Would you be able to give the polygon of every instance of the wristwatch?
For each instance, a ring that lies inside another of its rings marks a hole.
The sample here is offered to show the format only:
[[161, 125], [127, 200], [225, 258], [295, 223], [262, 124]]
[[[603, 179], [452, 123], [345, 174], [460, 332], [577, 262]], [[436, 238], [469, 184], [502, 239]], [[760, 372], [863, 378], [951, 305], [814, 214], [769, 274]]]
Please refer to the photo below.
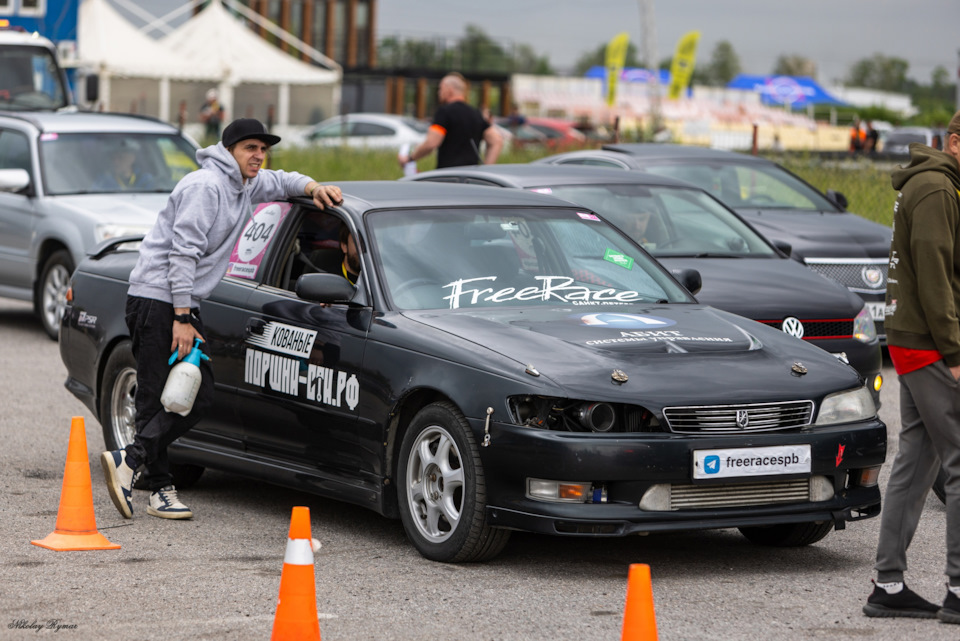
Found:
[[174, 315], [174, 321], [185, 324], [191, 324], [191, 314], [187, 313], [183, 313], [185, 314]]

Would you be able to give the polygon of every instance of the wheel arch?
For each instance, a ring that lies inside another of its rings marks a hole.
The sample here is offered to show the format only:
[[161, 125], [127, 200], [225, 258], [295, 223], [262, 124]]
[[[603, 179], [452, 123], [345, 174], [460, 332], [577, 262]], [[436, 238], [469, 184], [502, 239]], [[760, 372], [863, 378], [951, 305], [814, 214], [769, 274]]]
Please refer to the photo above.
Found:
[[390, 415], [386, 433], [384, 460], [385, 460], [385, 484], [392, 486], [392, 491], [385, 491], [383, 503], [384, 514], [392, 518], [399, 518], [399, 504], [397, 494], [396, 472], [397, 468], [400, 446], [411, 422], [418, 412], [428, 405], [438, 402], [449, 402], [459, 409], [457, 405], [449, 396], [438, 390], [429, 388], [421, 388], [408, 391], [397, 401]]
[[131, 337], [124, 335], [117, 335], [112, 338], [99, 353], [99, 361], [96, 368], [95, 396], [96, 418], [102, 424], [102, 413], [101, 409], [103, 400], [103, 386], [106, 367], [110, 357], [120, 344], [125, 341], [129, 342]]
[[71, 256], [71, 260], [76, 261], [66, 242], [59, 238], [53, 237], [48, 237], [42, 241], [38, 249], [36, 262], [34, 267], [33, 280], [33, 303], [35, 312], [39, 312], [39, 306], [40, 302], [39, 289], [41, 285], [40, 280], [47, 260], [56, 252], [62, 250], [66, 250]]

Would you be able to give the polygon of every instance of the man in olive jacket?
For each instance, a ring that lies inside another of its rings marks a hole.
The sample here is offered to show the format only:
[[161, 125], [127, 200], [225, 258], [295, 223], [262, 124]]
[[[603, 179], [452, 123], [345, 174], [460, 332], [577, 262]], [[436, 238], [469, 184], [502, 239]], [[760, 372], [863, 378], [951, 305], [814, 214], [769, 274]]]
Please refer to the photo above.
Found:
[[[901, 433], [885, 495], [877, 550], [875, 587], [863, 609], [866, 616], [936, 618], [948, 623], [960, 623], [960, 382], [960, 190], [960, 111], [951, 119], [943, 152], [918, 143], [910, 144], [910, 163], [892, 172], [892, 185], [899, 192], [895, 204], [885, 312], [885, 323], [889, 352], [900, 382]], [[917, 528], [924, 501], [941, 467], [946, 471], [947, 591], [942, 607], [924, 599], [905, 586], [906, 552]]]

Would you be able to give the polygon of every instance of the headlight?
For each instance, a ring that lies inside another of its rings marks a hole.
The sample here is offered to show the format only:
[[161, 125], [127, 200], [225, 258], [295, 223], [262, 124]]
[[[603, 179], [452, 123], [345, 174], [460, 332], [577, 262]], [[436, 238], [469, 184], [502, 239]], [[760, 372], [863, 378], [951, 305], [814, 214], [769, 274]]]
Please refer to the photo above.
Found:
[[145, 236], [150, 230], [153, 225], [131, 225], [109, 224], [96, 225], [95, 234], [97, 243], [114, 238], [129, 236]]
[[871, 393], [865, 386], [858, 389], [828, 395], [822, 402], [815, 425], [830, 425], [867, 420], [876, 416], [877, 412]]
[[854, 320], [854, 327], [853, 334], [854, 338], [862, 342], [867, 343], [873, 342], [877, 339], [877, 335], [875, 325], [868, 309], [864, 306]]

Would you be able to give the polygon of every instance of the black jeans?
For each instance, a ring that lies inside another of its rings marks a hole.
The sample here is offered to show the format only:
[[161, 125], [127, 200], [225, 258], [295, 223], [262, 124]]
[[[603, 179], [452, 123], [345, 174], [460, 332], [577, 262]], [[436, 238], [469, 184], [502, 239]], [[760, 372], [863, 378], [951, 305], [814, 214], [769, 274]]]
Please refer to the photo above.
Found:
[[[137, 388], [135, 393], [136, 431], [134, 442], [125, 448], [130, 464], [135, 468], [144, 465], [143, 475], [149, 490], [155, 491], [172, 484], [167, 449], [170, 444], [191, 429], [211, 406], [214, 386], [212, 369], [207, 361], [201, 361], [202, 380], [192, 411], [186, 416], [168, 412], [162, 406], [160, 400], [171, 366], [167, 364], [171, 354], [172, 332], [174, 309], [171, 304], [157, 300], [132, 296], [127, 297], [125, 321], [131, 336], [134, 357], [137, 363]], [[194, 328], [204, 336], [198, 308], [192, 310]]]

